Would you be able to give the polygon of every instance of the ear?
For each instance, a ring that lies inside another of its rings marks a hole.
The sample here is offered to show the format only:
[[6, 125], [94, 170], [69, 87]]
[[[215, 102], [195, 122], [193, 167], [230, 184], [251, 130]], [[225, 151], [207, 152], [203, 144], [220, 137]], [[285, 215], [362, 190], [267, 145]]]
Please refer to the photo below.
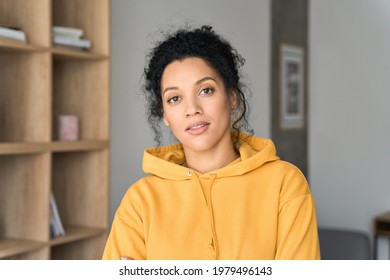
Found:
[[164, 124], [168, 127], [169, 127], [169, 123], [165, 117], [165, 114], [163, 117]]
[[237, 106], [237, 101], [238, 97], [237, 96], [237, 92], [234, 90], [233, 89], [230, 97], [230, 99], [231, 109], [235, 109]]

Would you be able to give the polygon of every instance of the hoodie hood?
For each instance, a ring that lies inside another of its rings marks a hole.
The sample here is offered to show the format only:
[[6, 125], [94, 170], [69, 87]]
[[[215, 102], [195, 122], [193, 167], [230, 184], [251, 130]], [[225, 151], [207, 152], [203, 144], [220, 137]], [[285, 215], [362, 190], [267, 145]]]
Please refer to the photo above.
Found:
[[[276, 155], [276, 150], [274, 144], [270, 139], [266, 139], [241, 133], [239, 136], [241, 144], [239, 145], [240, 160], [233, 164], [230, 164], [220, 169], [207, 173], [201, 174], [201, 177], [208, 177], [212, 174], [217, 177], [228, 177], [241, 175], [251, 171], [269, 162], [277, 160], [280, 158]], [[183, 148], [181, 144], [177, 144], [175, 145], [158, 147], [145, 150], [143, 161], [143, 168], [144, 172], [166, 179], [173, 180], [187, 180], [191, 177], [187, 175], [191, 169], [182, 165], [186, 162]]]

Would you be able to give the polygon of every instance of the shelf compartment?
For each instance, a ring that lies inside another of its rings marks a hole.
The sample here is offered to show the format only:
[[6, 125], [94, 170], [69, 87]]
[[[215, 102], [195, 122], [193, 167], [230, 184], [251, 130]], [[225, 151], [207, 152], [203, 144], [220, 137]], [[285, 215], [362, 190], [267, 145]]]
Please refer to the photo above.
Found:
[[93, 228], [107, 228], [108, 224], [108, 169], [106, 168], [108, 161], [108, 150], [101, 150], [99, 151], [64, 153], [54, 153], [52, 157], [52, 186], [60, 217], [64, 225], [80, 225]]
[[26, 35], [28, 43], [33, 45], [49, 47], [51, 38], [50, 33], [50, 14], [51, 0], [0, 0], [0, 17], [2, 26], [17, 27], [24, 31]]
[[0, 52], [0, 138], [0, 142], [25, 142], [50, 141], [51, 137], [51, 97], [50, 92], [51, 88], [50, 78], [51, 58], [49, 53], [8, 53]]
[[14, 239], [1, 239], [0, 237], [0, 259], [3, 259], [11, 257], [22, 254], [29, 253], [43, 248], [47, 245], [45, 244], [47, 243], [28, 240]]
[[98, 1], [94, 0], [82, 0], [84, 1], [76, 0], [52, 0], [52, 22], [53, 26], [64, 26], [82, 29], [84, 32], [83, 38], [91, 40], [92, 44], [91, 52], [104, 55], [108, 55], [110, 51], [110, 36], [109, 38], [110, 30], [110, 1], [106, 0], [102, 0]]
[[51, 159], [51, 155], [47, 153], [42, 154], [24, 155], [8, 155], [0, 156], [0, 176], [1, 180], [0, 191], [0, 239], [7, 239], [12, 238], [14, 239], [33, 240], [39, 242], [47, 242], [49, 239], [49, 202]]
[[110, 90], [109, 85], [109, 60], [99, 61], [87, 61], [61, 60], [54, 60], [53, 64], [53, 128], [52, 139], [58, 140], [58, 117], [61, 115], [77, 115], [79, 119], [79, 137], [81, 140], [88, 139], [94, 139], [105, 140], [109, 139], [109, 105], [109, 94]]
[[92, 151], [106, 149], [109, 147], [109, 142], [104, 140], [87, 140], [83, 141], [64, 141], [46, 142], [24, 143], [0, 143], [0, 155], [17, 155], [38, 153], [53, 152], [69, 152], [88, 151]]
[[52, 239], [49, 243], [50, 246], [56, 246], [65, 244], [90, 238], [95, 237], [101, 235], [105, 233], [105, 229], [99, 228], [89, 228], [77, 226], [67, 226], [66, 225], [65, 230], [66, 235]]

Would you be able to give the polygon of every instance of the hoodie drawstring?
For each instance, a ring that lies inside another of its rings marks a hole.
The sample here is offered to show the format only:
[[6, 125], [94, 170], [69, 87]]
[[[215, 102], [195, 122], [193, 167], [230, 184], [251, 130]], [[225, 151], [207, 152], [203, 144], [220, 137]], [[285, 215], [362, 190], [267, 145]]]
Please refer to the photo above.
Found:
[[213, 172], [210, 173], [210, 178], [205, 191], [202, 187], [200, 180], [196, 174], [192, 170], [188, 170], [188, 175], [190, 176], [194, 175], [199, 186], [202, 191], [203, 197], [205, 198], [205, 202], [208, 209], [209, 215], [209, 219], [212, 232], [212, 243], [210, 244], [213, 248], [215, 253], [214, 255], [214, 259], [218, 260], [219, 256], [219, 249], [215, 227], [214, 218], [211, 195], [212, 185], [217, 175], [217, 173]]

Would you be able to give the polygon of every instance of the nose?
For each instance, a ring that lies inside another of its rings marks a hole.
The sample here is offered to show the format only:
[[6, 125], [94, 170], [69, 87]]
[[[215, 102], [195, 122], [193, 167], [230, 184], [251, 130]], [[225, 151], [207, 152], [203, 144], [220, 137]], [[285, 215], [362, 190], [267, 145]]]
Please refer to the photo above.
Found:
[[186, 107], [185, 116], [188, 117], [193, 116], [198, 114], [202, 115], [203, 114], [203, 110], [201, 105], [199, 101], [198, 101], [196, 97], [188, 99], [187, 98]]

